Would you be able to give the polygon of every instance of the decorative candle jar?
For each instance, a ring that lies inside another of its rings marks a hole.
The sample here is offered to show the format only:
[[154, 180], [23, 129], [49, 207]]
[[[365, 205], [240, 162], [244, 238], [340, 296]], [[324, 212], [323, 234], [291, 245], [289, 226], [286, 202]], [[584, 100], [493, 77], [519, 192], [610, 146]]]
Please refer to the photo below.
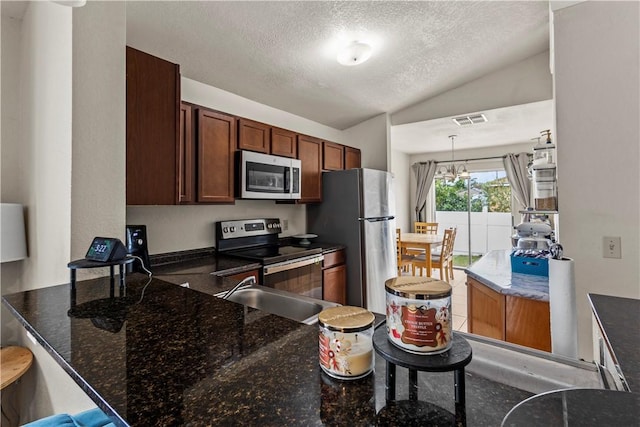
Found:
[[332, 377], [340, 379], [356, 379], [364, 377], [373, 371], [374, 365], [373, 336], [375, 315], [364, 308], [348, 306], [339, 306], [323, 310], [318, 316], [319, 332], [319, 362], [323, 371]]
[[452, 288], [448, 283], [431, 278], [406, 276], [389, 279], [385, 282], [386, 298], [386, 324], [388, 338], [392, 344], [408, 352], [418, 354], [438, 354], [446, 351], [451, 347], [452, 339], [451, 298]]

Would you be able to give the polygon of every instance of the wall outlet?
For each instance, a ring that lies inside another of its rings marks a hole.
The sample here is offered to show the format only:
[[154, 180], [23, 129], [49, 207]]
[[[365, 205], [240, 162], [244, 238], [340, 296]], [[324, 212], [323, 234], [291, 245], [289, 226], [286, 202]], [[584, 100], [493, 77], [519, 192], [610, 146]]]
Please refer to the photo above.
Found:
[[603, 258], [613, 258], [618, 259], [622, 258], [621, 253], [621, 237], [617, 237], [603, 236]]
[[288, 219], [283, 219], [282, 225], [283, 231], [287, 231], [288, 229], [288, 221], [289, 223]]

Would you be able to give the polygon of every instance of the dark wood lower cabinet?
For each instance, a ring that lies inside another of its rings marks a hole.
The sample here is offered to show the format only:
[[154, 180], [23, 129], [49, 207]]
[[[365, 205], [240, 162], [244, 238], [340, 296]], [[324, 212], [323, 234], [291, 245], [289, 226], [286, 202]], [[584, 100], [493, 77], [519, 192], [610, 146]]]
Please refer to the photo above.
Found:
[[344, 249], [325, 254], [323, 265], [323, 299], [329, 301], [341, 304], [346, 304], [346, 274], [345, 253]]
[[551, 351], [550, 317], [549, 302], [506, 295], [497, 292], [471, 277], [467, 277], [467, 318], [468, 332], [546, 351]]
[[227, 280], [231, 283], [235, 283], [234, 284], [238, 283], [244, 279], [248, 277], [253, 276], [255, 280], [258, 285], [260, 284], [260, 274], [259, 270], [252, 270], [244, 272], [235, 274], [234, 275], [224, 276], [226, 280]]

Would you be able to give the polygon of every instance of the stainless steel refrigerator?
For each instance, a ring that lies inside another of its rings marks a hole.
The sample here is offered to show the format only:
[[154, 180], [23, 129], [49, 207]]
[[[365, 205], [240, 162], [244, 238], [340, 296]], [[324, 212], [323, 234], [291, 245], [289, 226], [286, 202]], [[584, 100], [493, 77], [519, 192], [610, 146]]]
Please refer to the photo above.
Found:
[[318, 235], [320, 241], [339, 243], [346, 246], [347, 281], [347, 304], [366, 308], [371, 311], [384, 314], [386, 310], [386, 299], [384, 285], [386, 280], [397, 275], [395, 247], [395, 200], [391, 173], [384, 171], [369, 169], [351, 169], [342, 171], [324, 172], [322, 178], [323, 203], [307, 206], [307, 231]]

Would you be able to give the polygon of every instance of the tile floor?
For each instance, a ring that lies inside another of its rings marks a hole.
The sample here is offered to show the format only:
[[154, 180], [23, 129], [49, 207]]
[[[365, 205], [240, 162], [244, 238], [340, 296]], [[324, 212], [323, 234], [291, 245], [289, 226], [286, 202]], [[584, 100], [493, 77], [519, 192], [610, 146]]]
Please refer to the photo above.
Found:
[[[456, 331], [468, 332], [467, 325], [467, 297], [466, 274], [463, 270], [454, 269], [454, 279], [452, 283], [452, 306], [453, 328]], [[439, 278], [439, 272], [437, 269], [432, 271], [432, 277]], [[404, 272], [403, 275], [411, 275], [411, 271], [407, 272]]]

